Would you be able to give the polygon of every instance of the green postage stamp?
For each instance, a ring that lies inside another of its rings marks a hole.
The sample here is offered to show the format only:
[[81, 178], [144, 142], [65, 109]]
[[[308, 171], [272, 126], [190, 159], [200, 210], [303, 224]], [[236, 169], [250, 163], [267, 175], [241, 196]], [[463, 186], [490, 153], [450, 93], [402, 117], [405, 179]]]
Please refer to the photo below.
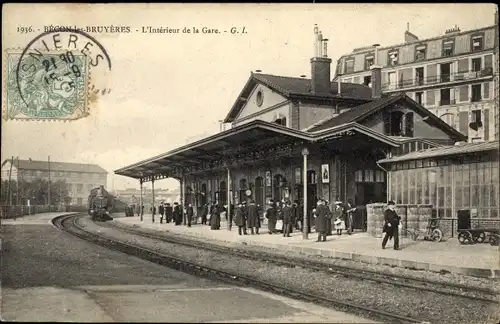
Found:
[[88, 87], [89, 69], [87, 56], [77, 52], [69, 51], [33, 52], [22, 55], [22, 51], [6, 51], [6, 84], [3, 115], [4, 119], [27, 120], [45, 120], [50, 119], [75, 120], [89, 115], [88, 102]]

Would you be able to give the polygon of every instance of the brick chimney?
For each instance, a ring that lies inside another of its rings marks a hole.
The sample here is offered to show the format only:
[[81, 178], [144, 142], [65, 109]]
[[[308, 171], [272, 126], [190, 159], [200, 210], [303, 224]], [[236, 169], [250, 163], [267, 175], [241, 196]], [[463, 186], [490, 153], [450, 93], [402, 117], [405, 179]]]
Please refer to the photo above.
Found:
[[372, 46], [375, 47], [374, 64], [370, 67], [371, 71], [371, 78], [372, 96], [375, 100], [381, 98], [382, 92], [382, 84], [381, 86], [382, 77], [381, 72], [382, 66], [378, 65], [378, 48], [379, 44], [376, 44]]
[[323, 39], [322, 33], [318, 29], [317, 25], [315, 25], [314, 30], [314, 57], [310, 59], [311, 65], [311, 91], [313, 94], [330, 93], [331, 87], [331, 64], [332, 60], [327, 56], [327, 43], [328, 39]]

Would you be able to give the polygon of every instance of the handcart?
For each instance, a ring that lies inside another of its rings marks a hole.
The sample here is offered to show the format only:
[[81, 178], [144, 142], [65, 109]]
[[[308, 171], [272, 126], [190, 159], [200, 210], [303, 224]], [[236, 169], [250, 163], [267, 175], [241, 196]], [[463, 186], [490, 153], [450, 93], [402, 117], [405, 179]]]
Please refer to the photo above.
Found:
[[441, 241], [443, 237], [443, 232], [439, 229], [440, 223], [440, 218], [436, 217], [431, 217], [428, 221], [426, 231], [423, 231], [418, 228], [412, 229], [407, 229], [403, 231], [410, 236], [413, 241], [417, 241], [418, 237], [423, 236], [425, 240], [437, 242]]
[[471, 223], [471, 219], [470, 210], [460, 210], [457, 212], [458, 230], [458, 239], [459, 243], [464, 245], [468, 244], [472, 244], [481, 243], [485, 242], [488, 235], [489, 243], [493, 246], [498, 246], [500, 243], [500, 228], [472, 228]]
[[484, 243], [488, 234], [489, 243], [493, 246], [498, 246], [500, 243], [500, 230], [493, 228], [478, 228], [474, 229], [468, 228], [470, 229], [458, 229], [458, 241], [462, 244], [471, 244], [480, 243]]

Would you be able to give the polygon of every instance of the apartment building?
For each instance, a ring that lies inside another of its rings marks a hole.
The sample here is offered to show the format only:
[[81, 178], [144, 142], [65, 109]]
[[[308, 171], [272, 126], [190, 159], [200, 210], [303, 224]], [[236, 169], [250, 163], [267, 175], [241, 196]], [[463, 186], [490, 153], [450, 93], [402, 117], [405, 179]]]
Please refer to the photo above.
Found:
[[71, 199], [70, 205], [82, 205], [86, 204], [90, 190], [101, 185], [106, 186], [108, 172], [100, 166], [93, 164], [87, 164], [60, 162], [14, 159], [13, 164], [11, 159], [2, 162], [2, 180], [9, 180], [9, 174], [12, 181], [24, 180], [30, 182], [36, 179], [48, 180], [50, 175], [51, 182], [62, 180], [66, 181]]
[[371, 74], [370, 67], [375, 64], [382, 67], [382, 89], [384, 93], [405, 92], [408, 96], [424, 106], [444, 121], [469, 137], [469, 142], [478, 142], [498, 139], [498, 101], [497, 84], [493, 77], [498, 74], [498, 36], [496, 26], [492, 26], [463, 32], [457, 26], [444, 32], [444, 34], [433, 38], [422, 40], [408, 30], [405, 33], [405, 43], [383, 47], [376, 45], [356, 49], [351, 53], [344, 55], [338, 60], [335, 79], [344, 82], [371, 85]]

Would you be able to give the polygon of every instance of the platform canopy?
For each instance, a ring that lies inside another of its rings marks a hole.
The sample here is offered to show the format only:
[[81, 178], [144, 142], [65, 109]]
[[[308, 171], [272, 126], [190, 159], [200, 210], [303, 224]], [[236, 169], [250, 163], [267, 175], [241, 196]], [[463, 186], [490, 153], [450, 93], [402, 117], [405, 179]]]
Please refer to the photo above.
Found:
[[289, 156], [294, 152], [300, 152], [301, 147], [319, 142], [323, 144], [329, 141], [361, 136], [376, 140], [395, 147], [400, 146], [397, 142], [389, 137], [378, 133], [356, 123], [346, 124], [316, 133], [310, 133], [259, 120], [255, 120], [246, 124], [224, 131], [165, 153], [120, 169], [115, 171], [116, 174], [146, 181], [170, 177], [181, 178], [183, 174], [187, 174], [230, 167], [235, 163], [242, 164], [260, 160], [272, 160], [283, 155]]

